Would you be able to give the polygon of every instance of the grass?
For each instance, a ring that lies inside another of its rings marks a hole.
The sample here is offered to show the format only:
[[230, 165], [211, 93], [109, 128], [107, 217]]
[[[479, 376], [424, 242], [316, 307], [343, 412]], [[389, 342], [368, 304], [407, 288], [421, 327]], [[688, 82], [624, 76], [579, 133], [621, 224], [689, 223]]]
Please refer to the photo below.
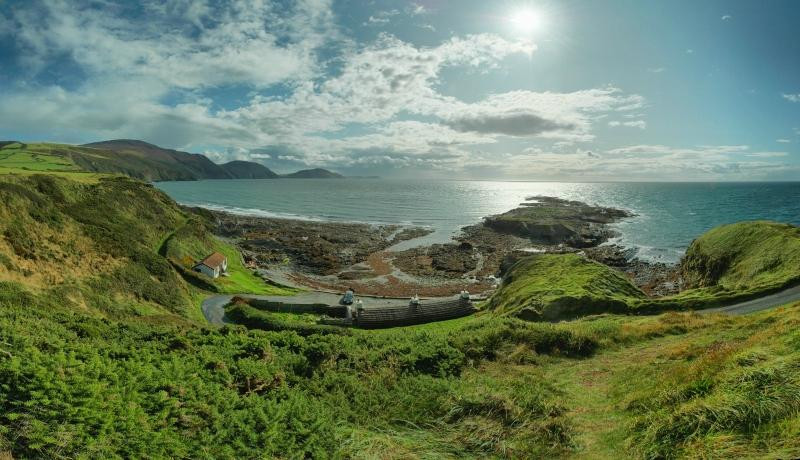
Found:
[[202, 278], [204, 283], [211, 285], [216, 292], [230, 294], [289, 295], [297, 292], [296, 290], [274, 286], [267, 283], [244, 265], [240, 254], [234, 246], [214, 236], [211, 232], [210, 225], [203, 217], [196, 215], [191, 215], [187, 221], [165, 239], [161, 246], [161, 253], [175, 264], [181, 266], [187, 272], [192, 273], [192, 267], [200, 260], [215, 251], [224, 254], [228, 260], [228, 276], [223, 276], [213, 280], [200, 274], [186, 275]]
[[11, 144], [0, 149], [0, 168], [17, 169], [23, 169], [33, 171], [74, 171], [78, 169], [74, 163], [63, 157], [59, 156], [28, 151], [19, 144]]
[[4, 200], [0, 208], [0, 249], [4, 262], [0, 270], [1, 279], [17, 281], [33, 290], [57, 297], [60, 301], [100, 315], [118, 317], [131, 315], [142, 316], [173, 315], [178, 322], [187, 317], [198, 318], [194, 291], [157, 251], [159, 242], [187, 219], [184, 212], [171, 200], [152, 186], [122, 177], [106, 177], [94, 184], [81, 183], [49, 174], [23, 177], [4, 177], [0, 182]]
[[[319, 328], [309, 316], [244, 311], [251, 319], [262, 313], [260, 330], [231, 325], [216, 330], [199, 325], [198, 303], [205, 292], [181, 273], [183, 258], [203, 257], [210, 246], [229, 255], [229, 263], [240, 261], [229, 244], [214, 238], [201, 217], [187, 212], [159, 191], [139, 181], [113, 176], [88, 185], [52, 175], [0, 178], [0, 396], [0, 454], [17, 458], [96, 457], [499, 458], [712, 458], [796, 458], [800, 450], [800, 304], [742, 317], [678, 312], [646, 317], [603, 314], [553, 324], [521, 321], [510, 314], [532, 306], [540, 316], [597, 312], [626, 299], [641, 301], [641, 293], [613, 271], [575, 256], [541, 256], [520, 262], [491, 309], [474, 316], [439, 323], [375, 331]], [[714, 283], [740, 288], [735, 275], [780, 279], [783, 264], [760, 264], [765, 270], [736, 271], [738, 260], [756, 261], [757, 252], [739, 252]], [[209, 285], [216, 291], [246, 289], [249, 277], [229, 285]]]
[[608, 267], [575, 254], [548, 254], [530, 256], [519, 261], [510, 269], [501, 287], [489, 301], [488, 307], [499, 313], [512, 314], [530, 320], [550, 320], [574, 317], [603, 312], [623, 312], [629, 308], [629, 302], [633, 299], [643, 298], [645, 295], [628, 280], [623, 274]]
[[228, 259], [228, 270], [229, 276], [220, 278], [216, 281], [220, 288], [221, 292], [233, 294], [244, 293], [266, 295], [289, 295], [297, 293], [297, 290], [288, 288], [280, 287], [268, 284], [261, 278], [254, 274], [252, 270], [247, 268], [243, 265], [241, 255], [237, 249], [232, 245], [219, 240], [215, 246], [216, 250], [226, 255]]
[[36, 174], [45, 174], [62, 177], [85, 183], [96, 183], [103, 177], [108, 175], [83, 171], [68, 158], [62, 155], [51, 154], [49, 149], [44, 149], [36, 144], [29, 145], [18, 143], [11, 143], [0, 148], [0, 175], [19, 176], [28, 176]]
[[[330, 454], [359, 457], [371, 452], [380, 457], [392, 456], [397, 446], [424, 456], [481, 457], [528, 453], [557, 454], [568, 450], [571, 432], [555, 389], [528, 378], [504, 379], [505, 373], [487, 374], [471, 370], [496, 361], [502, 367], [503, 350], [525, 346], [542, 356], [585, 356], [593, 351], [590, 343], [573, 333], [552, 326], [511, 320], [495, 322], [486, 318], [454, 324], [449, 334], [426, 328], [367, 333], [298, 335], [294, 330], [250, 331], [243, 328], [201, 329], [192, 325], [126, 319], [108, 320], [88, 316], [49, 297], [33, 293], [14, 283], [0, 283], [0, 349], [11, 354], [11, 359], [0, 359], [0, 449], [17, 457], [84, 456], [181, 456], [199, 452], [212, 457], [295, 456], [326, 457]], [[55, 385], [52, 376], [61, 375]]]
[[765, 295], [800, 283], [800, 228], [787, 224], [763, 221], [754, 221], [727, 225], [715, 228], [696, 239], [689, 248], [680, 268], [690, 288], [676, 295], [659, 298], [648, 298], [619, 272], [574, 254], [556, 255], [536, 255], [525, 258], [512, 267], [506, 280], [488, 303], [489, 309], [531, 320], [545, 320], [566, 319], [605, 312], [626, 313], [656, 313], [671, 310], [696, 310], [728, 305]]
[[683, 266], [692, 287], [720, 286], [728, 290], [763, 290], [782, 286], [800, 281], [800, 273], [796, 270], [800, 263], [800, 228], [791, 225], [765, 221], [755, 221], [726, 225], [715, 228], [695, 240], [687, 251]]

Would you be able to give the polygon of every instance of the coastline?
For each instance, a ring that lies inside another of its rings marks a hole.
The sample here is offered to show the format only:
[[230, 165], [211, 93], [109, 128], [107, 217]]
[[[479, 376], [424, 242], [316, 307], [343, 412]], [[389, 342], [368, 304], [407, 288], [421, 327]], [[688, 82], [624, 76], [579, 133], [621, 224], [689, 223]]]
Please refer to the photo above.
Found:
[[337, 292], [352, 289], [361, 294], [392, 297], [419, 295], [435, 297], [452, 295], [464, 290], [474, 294], [486, 294], [498, 286], [504, 270], [517, 259], [532, 252], [547, 253], [576, 252], [625, 273], [635, 284], [654, 297], [677, 293], [682, 285], [676, 265], [643, 261], [635, 257], [635, 249], [622, 247], [610, 241], [618, 235], [610, 225], [635, 215], [628, 211], [589, 205], [580, 202], [540, 196], [530, 198], [506, 213], [484, 217], [480, 222], [466, 226], [447, 243], [413, 244], [423, 240], [435, 231], [429, 228], [389, 224], [296, 219], [234, 213], [199, 207], [217, 222], [213, 232], [236, 245], [248, 267], [268, 281], [306, 289]]

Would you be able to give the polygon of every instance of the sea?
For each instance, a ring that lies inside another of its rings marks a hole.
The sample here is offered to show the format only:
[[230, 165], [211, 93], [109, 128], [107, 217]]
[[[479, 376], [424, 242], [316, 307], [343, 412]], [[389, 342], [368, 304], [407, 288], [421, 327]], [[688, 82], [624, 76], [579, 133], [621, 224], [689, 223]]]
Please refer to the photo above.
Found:
[[341, 179], [214, 180], [171, 182], [159, 182], [155, 184], [179, 203], [246, 215], [324, 221], [334, 221], [423, 226], [435, 230], [430, 235], [401, 243], [392, 249], [399, 250], [417, 246], [450, 241], [465, 226], [477, 223], [485, 216], [509, 211], [532, 196], [551, 196], [632, 211], [636, 215], [613, 225], [619, 234], [612, 242], [635, 250], [638, 258], [654, 262], [677, 263], [694, 238], [717, 225], [747, 220], [773, 220], [800, 225], [800, 182], [720, 183], [586, 183], [374, 179]]

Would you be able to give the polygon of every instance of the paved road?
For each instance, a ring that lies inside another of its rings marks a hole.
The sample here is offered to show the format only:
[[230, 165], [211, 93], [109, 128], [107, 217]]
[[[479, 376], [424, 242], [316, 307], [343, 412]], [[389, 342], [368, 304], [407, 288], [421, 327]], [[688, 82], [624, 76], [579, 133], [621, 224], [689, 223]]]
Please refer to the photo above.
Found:
[[796, 286], [776, 293], [748, 301], [724, 307], [702, 310], [698, 311], [702, 313], [716, 313], [739, 314], [744, 314], [756, 312], [780, 306], [796, 301], [800, 301], [800, 286]]
[[[756, 312], [776, 307], [800, 300], [800, 285], [770, 295], [724, 307], [710, 309], [696, 310], [700, 313], [711, 313], [744, 314]], [[322, 303], [330, 305], [337, 305], [342, 295], [323, 292], [304, 292], [292, 297], [280, 296], [270, 296], [247, 294], [237, 294], [237, 296], [282, 302], [286, 302], [290, 297], [294, 302], [303, 303]], [[235, 295], [214, 295], [202, 301], [202, 311], [207, 320], [213, 325], [220, 326], [230, 322], [224, 316], [224, 307]], [[366, 308], [395, 305], [401, 299], [364, 297]]]
[[342, 295], [319, 292], [308, 292], [289, 297], [285, 296], [271, 296], [247, 294], [223, 295], [214, 295], [204, 300], [201, 305], [202, 311], [205, 317], [211, 324], [219, 326], [232, 323], [224, 315], [224, 307], [235, 296], [283, 302], [290, 298], [294, 301], [301, 303], [325, 303], [331, 305], [337, 304]]
[[[201, 303], [202, 312], [209, 323], [219, 326], [233, 323], [225, 318], [224, 306], [230, 302], [231, 298], [235, 296], [282, 302], [288, 302], [304, 304], [317, 304], [338, 305], [342, 295], [324, 292], [317, 292], [313, 291], [300, 293], [294, 296], [271, 296], [247, 294], [223, 295], [215, 295], [207, 298]], [[356, 296], [364, 301], [364, 307], [368, 309], [395, 306], [408, 303], [409, 298], [389, 298], [369, 296]], [[424, 300], [435, 300], [452, 299], [454, 296], [443, 298], [420, 298]], [[473, 300], [482, 300], [477, 297], [473, 297]]]

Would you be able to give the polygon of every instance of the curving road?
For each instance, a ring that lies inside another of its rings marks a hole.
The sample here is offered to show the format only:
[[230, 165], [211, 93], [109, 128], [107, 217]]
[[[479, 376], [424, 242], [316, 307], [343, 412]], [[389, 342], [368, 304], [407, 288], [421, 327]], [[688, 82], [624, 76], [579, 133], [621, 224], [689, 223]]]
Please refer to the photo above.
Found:
[[[769, 295], [728, 306], [695, 311], [703, 313], [748, 314], [788, 304], [800, 300], [800, 285]], [[248, 294], [238, 294], [234, 295], [214, 295], [204, 300], [201, 305], [202, 311], [207, 321], [213, 325], [217, 326], [232, 323], [225, 318], [224, 306], [235, 296], [266, 300], [285, 301], [289, 297], [283, 296], [271, 296]], [[323, 292], [306, 292], [293, 296], [294, 300], [303, 303], [326, 303], [330, 305], [337, 305], [341, 295]], [[369, 302], [370, 306], [386, 304], [396, 304], [397, 299], [385, 298], [371, 298]]]
[[798, 285], [770, 295], [724, 307], [702, 310], [697, 311], [701, 313], [716, 313], [739, 314], [744, 314], [756, 312], [776, 307], [800, 300], [800, 285]]
[[231, 324], [233, 323], [225, 318], [224, 306], [229, 303], [234, 296], [264, 300], [286, 301], [289, 297], [301, 303], [326, 303], [332, 305], [337, 305], [342, 295], [320, 292], [305, 292], [292, 297], [282, 296], [273, 296], [249, 294], [239, 294], [215, 295], [207, 298], [202, 302], [201, 307], [203, 313], [208, 322], [219, 327], [225, 324]]
[[[214, 295], [205, 299], [201, 304], [202, 312], [209, 323], [218, 326], [233, 323], [225, 318], [224, 306], [235, 296], [280, 302], [287, 302], [290, 298], [293, 303], [304, 304], [317, 304], [338, 305], [342, 295], [326, 292], [311, 291], [300, 293], [294, 296], [274, 296], [247, 294]], [[398, 302], [407, 303], [410, 298], [381, 297], [362, 295], [357, 297], [364, 300], [364, 304], [366, 309], [397, 306]], [[434, 300], [451, 299], [455, 296], [435, 298], [422, 297], [422, 300]], [[484, 299], [474, 295], [472, 299], [476, 301]]]

